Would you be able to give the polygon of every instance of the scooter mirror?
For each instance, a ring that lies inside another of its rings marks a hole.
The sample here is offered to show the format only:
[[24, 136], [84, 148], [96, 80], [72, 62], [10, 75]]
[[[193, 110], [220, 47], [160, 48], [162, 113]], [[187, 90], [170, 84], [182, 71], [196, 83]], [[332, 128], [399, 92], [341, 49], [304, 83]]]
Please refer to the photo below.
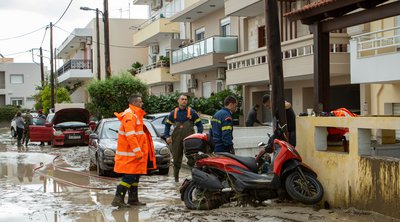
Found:
[[266, 144], [263, 142], [259, 142], [258, 145], [258, 147], [264, 146]]

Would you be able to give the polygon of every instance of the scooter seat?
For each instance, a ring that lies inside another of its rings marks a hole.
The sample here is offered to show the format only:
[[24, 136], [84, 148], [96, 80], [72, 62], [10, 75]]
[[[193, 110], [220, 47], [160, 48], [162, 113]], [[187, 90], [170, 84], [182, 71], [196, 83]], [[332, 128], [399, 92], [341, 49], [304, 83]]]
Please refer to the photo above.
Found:
[[257, 173], [258, 169], [257, 163], [256, 162], [255, 157], [247, 157], [239, 156], [226, 152], [219, 152], [216, 154], [221, 155], [222, 155], [236, 160], [244, 165], [249, 168], [252, 172]]

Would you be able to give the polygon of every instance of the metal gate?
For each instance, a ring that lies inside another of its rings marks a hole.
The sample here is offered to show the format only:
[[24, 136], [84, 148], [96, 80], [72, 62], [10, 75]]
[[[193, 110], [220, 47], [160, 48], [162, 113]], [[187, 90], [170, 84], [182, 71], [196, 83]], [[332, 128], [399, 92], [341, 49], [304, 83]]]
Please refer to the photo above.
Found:
[[[393, 114], [396, 115], [400, 115], [400, 103], [394, 103], [393, 106]], [[399, 140], [400, 140], [400, 129], [397, 129], [396, 132], [396, 139]]]

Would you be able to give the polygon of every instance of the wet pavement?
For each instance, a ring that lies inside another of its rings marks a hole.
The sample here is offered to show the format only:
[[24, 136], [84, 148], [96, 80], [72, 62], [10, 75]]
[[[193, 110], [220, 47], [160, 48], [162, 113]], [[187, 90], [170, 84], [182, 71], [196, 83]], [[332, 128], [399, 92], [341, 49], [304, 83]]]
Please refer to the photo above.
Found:
[[[119, 177], [99, 177], [93, 172], [89, 171], [88, 151], [86, 147], [53, 148], [49, 146], [41, 146], [37, 143], [32, 143], [26, 147], [17, 148], [15, 139], [11, 138], [8, 128], [0, 128], [0, 221], [11, 221], [15, 222], [30, 221], [47, 221], [54, 222], [77, 221], [105, 222], [112, 221], [124, 222], [151, 221], [222, 221], [226, 222], [233, 221], [239, 222], [244, 221], [394, 221], [396, 220], [375, 213], [358, 211], [353, 209], [341, 210], [337, 209], [333, 210], [318, 209], [294, 203], [279, 203], [275, 200], [265, 202], [265, 206], [259, 207], [245, 207], [228, 204], [211, 211], [198, 211], [188, 210], [180, 199], [179, 190], [179, 184], [175, 183], [171, 175], [162, 176], [158, 175], [142, 176], [139, 188], [139, 199], [148, 204], [143, 207], [134, 207], [123, 209], [118, 209], [110, 205], [114, 195], [115, 187], [119, 181]], [[182, 178], [189, 176], [189, 170], [184, 170], [180, 173]]]

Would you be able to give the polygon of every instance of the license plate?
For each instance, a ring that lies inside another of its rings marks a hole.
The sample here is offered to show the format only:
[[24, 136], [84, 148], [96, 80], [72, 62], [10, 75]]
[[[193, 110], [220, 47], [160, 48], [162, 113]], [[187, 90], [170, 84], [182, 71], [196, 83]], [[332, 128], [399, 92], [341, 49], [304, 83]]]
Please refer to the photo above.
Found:
[[79, 135], [71, 135], [67, 138], [72, 139], [81, 139], [81, 136]]

